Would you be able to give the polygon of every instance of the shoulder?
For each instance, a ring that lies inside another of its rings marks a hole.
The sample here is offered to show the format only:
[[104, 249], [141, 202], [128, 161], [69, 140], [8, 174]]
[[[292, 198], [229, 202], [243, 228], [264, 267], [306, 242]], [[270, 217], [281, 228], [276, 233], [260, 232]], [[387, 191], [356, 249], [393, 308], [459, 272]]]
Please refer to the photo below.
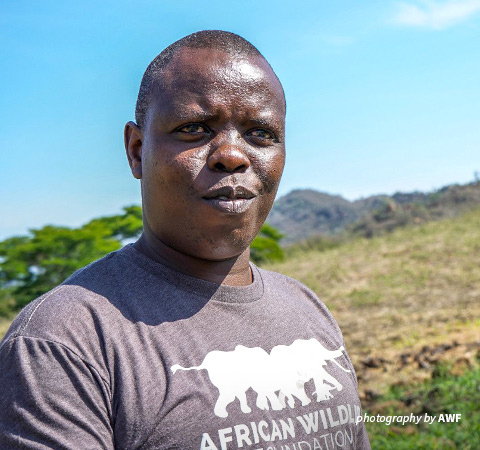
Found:
[[261, 275], [266, 291], [274, 292], [276, 296], [291, 298], [293, 301], [298, 302], [299, 298], [303, 298], [317, 306], [328, 311], [326, 306], [318, 297], [315, 292], [299, 281], [283, 274], [258, 268], [259, 272]]
[[124, 278], [125, 270], [131, 270], [135, 265], [133, 255], [135, 252], [128, 246], [119, 250], [112, 252], [82, 268], [75, 272], [63, 282], [60, 286], [65, 286], [78, 285], [87, 287], [89, 286], [98, 288], [106, 283], [112, 283], [120, 278]]
[[302, 283], [299, 281], [286, 275], [280, 273], [267, 270], [261, 268], [257, 268], [261, 275], [265, 285], [270, 286], [275, 286], [283, 288], [288, 288], [292, 290], [296, 290], [301, 291], [308, 295], [312, 296], [318, 299], [315, 293]]
[[337, 335], [339, 340], [343, 343], [343, 337], [339, 327], [336, 321], [326, 305], [316, 294], [316, 293], [299, 281], [288, 276], [279, 273], [258, 268], [259, 274], [260, 272], [265, 287], [265, 291], [268, 296], [273, 297], [279, 302], [290, 306], [300, 314], [307, 314], [311, 313], [315, 310], [317, 317], [321, 318], [322, 322], [326, 328], [330, 330]]
[[129, 263], [122, 255], [122, 250], [108, 254], [102, 258], [77, 271], [60, 285], [31, 302], [18, 314], [4, 338], [2, 344], [20, 337], [27, 338], [39, 339], [60, 344], [76, 351], [82, 341], [95, 339], [102, 321], [112, 314], [111, 292], [118, 288], [119, 280], [125, 277], [125, 273], [129, 270], [124, 266]]

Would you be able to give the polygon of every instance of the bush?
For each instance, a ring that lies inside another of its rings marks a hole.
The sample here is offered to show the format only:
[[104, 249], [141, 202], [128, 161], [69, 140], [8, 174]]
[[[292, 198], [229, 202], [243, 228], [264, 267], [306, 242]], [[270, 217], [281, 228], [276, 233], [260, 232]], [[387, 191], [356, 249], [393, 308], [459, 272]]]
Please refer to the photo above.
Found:
[[284, 256], [284, 253], [279, 243], [280, 240], [283, 236], [277, 229], [266, 223], [265, 223], [251, 244], [250, 249], [251, 259], [256, 263], [279, 261], [283, 260]]

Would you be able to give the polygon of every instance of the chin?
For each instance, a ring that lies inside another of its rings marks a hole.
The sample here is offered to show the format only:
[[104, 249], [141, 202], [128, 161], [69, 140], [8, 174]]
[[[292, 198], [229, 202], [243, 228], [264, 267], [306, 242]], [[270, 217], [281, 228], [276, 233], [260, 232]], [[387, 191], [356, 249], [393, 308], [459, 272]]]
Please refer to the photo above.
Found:
[[219, 248], [215, 248], [204, 250], [197, 255], [193, 255], [201, 259], [209, 261], [215, 261], [219, 262], [224, 261], [235, 259], [247, 250], [249, 246], [239, 248], [225, 248], [223, 247]]
[[210, 261], [224, 261], [236, 258], [249, 249], [252, 238], [247, 240], [237, 240], [233, 241], [230, 239], [224, 242], [219, 242], [216, 240], [209, 245], [211, 246], [201, 246], [201, 248], [191, 248], [191, 256]]
[[237, 228], [221, 226], [216, 228], [212, 227], [208, 234], [204, 232], [200, 240], [190, 239], [192, 245], [184, 249], [193, 256], [206, 260], [215, 261], [222, 261], [232, 259], [237, 257], [244, 253], [249, 247], [258, 232], [257, 226], [250, 223], [248, 227], [243, 226]]

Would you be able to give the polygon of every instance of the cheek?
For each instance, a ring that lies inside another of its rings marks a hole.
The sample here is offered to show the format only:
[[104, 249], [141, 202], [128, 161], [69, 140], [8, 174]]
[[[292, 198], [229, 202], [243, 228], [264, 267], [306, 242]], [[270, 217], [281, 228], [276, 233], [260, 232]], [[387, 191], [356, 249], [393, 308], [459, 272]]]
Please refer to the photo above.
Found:
[[259, 169], [258, 175], [262, 183], [264, 194], [271, 194], [275, 195], [277, 189], [282, 175], [285, 162], [285, 154], [280, 152], [268, 157], [263, 157], [258, 159]]
[[178, 155], [171, 158], [158, 158], [146, 163], [150, 169], [147, 174], [148, 184], [155, 187], [155, 190], [163, 190], [171, 197], [180, 196], [192, 189], [194, 181], [201, 170], [202, 164], [200, 160], [196, 158], [192, 158], [185, 155]]

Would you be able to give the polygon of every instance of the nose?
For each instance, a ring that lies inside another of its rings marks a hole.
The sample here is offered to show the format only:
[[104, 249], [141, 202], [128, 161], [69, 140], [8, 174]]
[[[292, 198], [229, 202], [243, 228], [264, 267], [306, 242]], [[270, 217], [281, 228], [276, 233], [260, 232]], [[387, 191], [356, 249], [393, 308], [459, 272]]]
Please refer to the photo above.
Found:
[[250, 161], [245, 153], [239, 146], [229, 143], [225, 143], [217, 148], [208, 158], [207, 164], [209, 168], [214, 171], [235, 172], [244, 172], [250, 165]]

